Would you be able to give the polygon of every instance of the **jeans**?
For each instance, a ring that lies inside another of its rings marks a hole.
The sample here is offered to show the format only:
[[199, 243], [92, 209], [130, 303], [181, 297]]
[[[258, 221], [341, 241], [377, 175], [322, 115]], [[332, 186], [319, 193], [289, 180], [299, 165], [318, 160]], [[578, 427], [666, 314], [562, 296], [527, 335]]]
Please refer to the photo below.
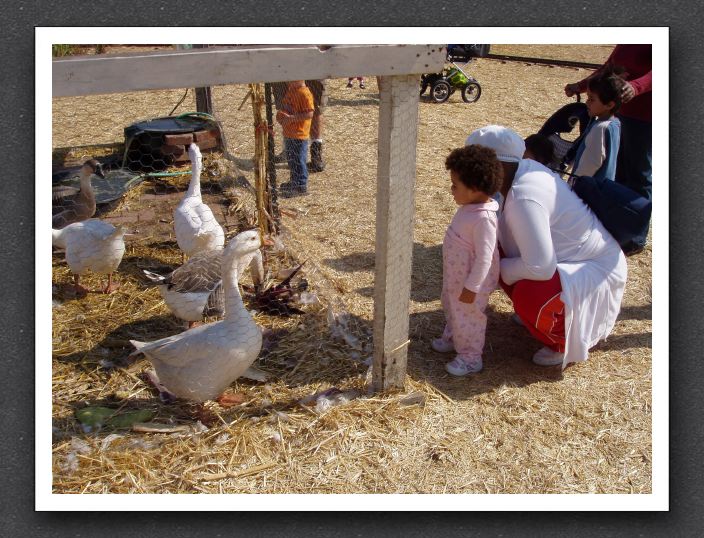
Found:
[[[617, 162], [616, 181], [628, 187], [648, 199], [652, 199], [652, 123], [618, 115], [621, 123], [621, 136]], [[643, 247], [646, 242], [648, 229], [646, 228], [641, 236], [634, 238], [633, 244], [627, 249]]]
[[616, 181], [630, 188], [648, 199], [652, 199], [652, 123], [618, 115], [621, 125], [621, 136], [617, 162]]
[[308, 139], [304, 140], [285, 138], [285, 150], [290, 172], [290, 181], [291, 187], [307, 188], [308, 175], [308, 171], [306, 163], [308, 150]]

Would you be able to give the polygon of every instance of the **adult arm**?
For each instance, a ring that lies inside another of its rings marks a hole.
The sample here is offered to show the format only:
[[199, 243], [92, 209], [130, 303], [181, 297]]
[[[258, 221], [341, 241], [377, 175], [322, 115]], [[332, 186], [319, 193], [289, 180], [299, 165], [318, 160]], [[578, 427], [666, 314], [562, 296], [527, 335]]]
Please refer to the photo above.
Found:
[[617, 47], [615, 47], [605, 62], [588, 76], [576, 83], [567, 84], [564, 89], [567, 96], [570, 97], [576, 94], [580, 94], [586, 92], [588, 85], [588, 80], [596, 76], [604, 71], [608, 65], [612, 62], [612, 58]]
[[507, 224], [513, 236], [520, 253], [520, 257], [508, 258], [503, 258], [500, 263], [501, 277], [504, 282], [509, 285], [524, 279], [541, 281], [548, 280], [553, 276], [557, 267], [557, 259], [552, 240], [550, 230], [549, 215], [545, 208], [532, 200], [519, 200], [513, 202], [510, 208], [506, 208], [504, 213]]
[[635, 97], [644, 93], [652, 92], [652, 71], [649, 71], [642, 76], [636, 79], [631, 80], [625, 83], [621, 96], [623, 102], [627, 103]]

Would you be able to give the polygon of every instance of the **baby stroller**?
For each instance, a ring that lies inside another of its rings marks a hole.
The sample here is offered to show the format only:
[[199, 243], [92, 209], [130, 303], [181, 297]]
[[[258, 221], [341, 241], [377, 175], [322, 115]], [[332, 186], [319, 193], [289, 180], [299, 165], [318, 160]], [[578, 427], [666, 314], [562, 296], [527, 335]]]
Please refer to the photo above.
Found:
[[[464, 70], [473, 57], [483, 55], [466, 47], [477, 47], [474, 45], [448, 45], [446, 60], [451, 64], [439, 73], [421, 74], [420, 89], [420, 97], [430, 88], [430, 98], [437, 103], [444, 103], [457, 90], [461, 91], [463, 102], [472, 103], [477, 101], [481, 95], [481, 87], [478, 81]], [[465, 60], [464, 69], [457, 64], [455, 60]], [[478, 45], [478, 47], [486, 47], [485, 56], [488, 51], [488, 45]]]
[[586, 104], [582, 103], [578, 93], [576, 102], [567, 104], [556, 111], [544, 124], [537, 133], [548, 138], [553, 143], [553, 158], [548, 167], [557, 171], [565, 172], [568, 166], [574, 159], [579, 140], [571, 141], [560, 136], [572, 132], [575, 126], [579, 125], [579, 136], [583, 134], [589, 121], [589, 117]]

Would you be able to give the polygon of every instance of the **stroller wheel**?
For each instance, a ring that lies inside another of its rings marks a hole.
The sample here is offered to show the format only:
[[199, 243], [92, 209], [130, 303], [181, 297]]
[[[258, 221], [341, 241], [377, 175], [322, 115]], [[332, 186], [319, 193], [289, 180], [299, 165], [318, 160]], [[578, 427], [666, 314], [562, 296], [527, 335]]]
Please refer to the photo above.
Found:
[[481, 86], [477, 82], [471, 82], [462, 88], [462, 98], [464, 102], [469, 103], [476, 102], [479, 98], [481, 94]]
[[431, 91], [431, 96], [433, 100], [438, 103], [442, 103], [448, 100], [451, 92], [450, 84], [446, 81], [441, 79], [432, 84]]

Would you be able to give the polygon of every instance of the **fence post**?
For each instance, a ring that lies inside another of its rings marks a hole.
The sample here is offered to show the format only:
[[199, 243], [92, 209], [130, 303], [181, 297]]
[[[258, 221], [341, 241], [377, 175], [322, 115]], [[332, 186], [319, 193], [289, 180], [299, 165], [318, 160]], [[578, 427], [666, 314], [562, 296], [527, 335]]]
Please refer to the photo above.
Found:
[[403, 387], [406, 373], [409, 324], [409, 312], [413, 241], [414, 186], [415, 182], [418, 111], [418, 76], [414, 75], [378, 76], [380, 95], [378, 142], [377, 196], [376, 215], [376, 252], [373, 331], [374, 335], [373, 374], [373, 390], [380, 391]]
[[[213, 104], [211, 87], [200, 87], [195, 89], [196, 109], [198, 112], [202, 112], [213, 115]], [[194, 44], [192, 48], [207, 48], [209, 45], [199, 44]]]

